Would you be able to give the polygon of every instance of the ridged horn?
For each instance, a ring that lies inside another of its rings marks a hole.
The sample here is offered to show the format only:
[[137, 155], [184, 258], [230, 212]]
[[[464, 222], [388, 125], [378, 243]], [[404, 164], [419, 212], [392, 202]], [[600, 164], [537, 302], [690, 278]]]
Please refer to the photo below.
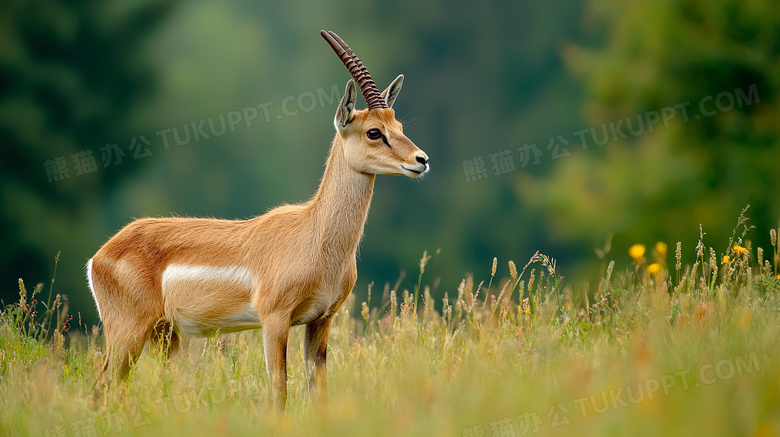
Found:
[[389, 108], [386, 102], [382, 97], [374, 81], [366, 68], [354, 52], [338, 35], [331, 31], [322, 30], [321, 34], [337, 54], [358, 84], [370, 110], [378, 108]]

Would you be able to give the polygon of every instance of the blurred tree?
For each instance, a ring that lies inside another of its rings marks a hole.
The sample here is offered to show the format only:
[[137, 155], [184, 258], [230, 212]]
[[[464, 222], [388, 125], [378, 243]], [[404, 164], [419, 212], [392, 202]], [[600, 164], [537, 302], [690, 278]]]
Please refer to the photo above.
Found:
[[146, 149], [130, 120], [134, 105], [150, 92], [153, 79], [148, 61], [139, 52], [150, 31], [166, 16], [172, 1], [154, 0], [126, 3], [98, 3], [86, 1], [2, 1], [0, 16], [0, 132], [3, 144], [0, 150], [0, 231], [3, 246], [0, 256], [0, 296], [7, 304], [17, 298], [16, 279], [20, 278], [43, 283], [52, 272], [54, 254], [62, 249], [67, 269], [59, 269], [57, 291], [70, 294], [73, 289], [84, 297], [83, 255], [85, 248], [95, 249], [103, 237], [94, 231], [94, 224], [102, 222], [98, 199], [134, 170]]
[[780, 10], [773, 1], [701, 0], [634, 2], [611, 0], [589, 0], [586, 25], [599, 30], [600, 40], [593, 49], [573, 46], [565, 52], [569, 67], [584, 80], [587, 94], [583, 112], [591, 128], [580, 132], [576, 156], [564, 160], [543, 178], [522, 177], [517, 192], [533, 207], [544, 208], [553, 233], [587, 248], [599, 246], [605, 236], [615, 231], [615, 247], [622, 251], [634, 242], [653, 243], [658, 239], [682, 241], [691, 255], [700, 222], [708, 234], [705, 242], [722, 252], [741, 209], [749, 203], [752, 207], [748, 215], [761, 232], [750, 236], [767, 245], [767, 229], [777, 225], [780, 214], [780, 168], [777, 157], [780, 152], [780, 111], [777, 98], [780, 91]]

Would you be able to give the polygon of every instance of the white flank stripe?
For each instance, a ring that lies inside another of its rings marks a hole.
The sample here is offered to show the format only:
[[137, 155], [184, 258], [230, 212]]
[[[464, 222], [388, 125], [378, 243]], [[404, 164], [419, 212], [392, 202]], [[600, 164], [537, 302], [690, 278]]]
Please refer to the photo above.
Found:
[[86, 275], [88, 283], [89, 288], [91, 292], [97, 308], [99, 315], [102, 321], [102, 315], [100, 311], [100, 307], [95, 293], [92, 276], [92, 268], [93, 260], [89, 259], [86, 265]]
[[170, 264], [164, 271], [162, 277], [163, 292], [165, 295], [166, 283], [170, 281], [185, 280], [208, 282], [214, 280], [224, 281], [252, 289], [252, 276], [249, 270], [239, 266], [227, 267], [197, 266]]

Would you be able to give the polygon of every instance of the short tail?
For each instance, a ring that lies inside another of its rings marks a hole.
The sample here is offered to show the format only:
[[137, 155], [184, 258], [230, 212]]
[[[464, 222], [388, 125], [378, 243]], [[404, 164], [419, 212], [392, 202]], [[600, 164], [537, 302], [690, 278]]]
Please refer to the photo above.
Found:
[[97, 298], [95, 291], [92, 272], [93, 264], [93, 259], [89, 259], [86, 265], [86, 276], [89, 288], [91, 292], [96, 305], [99, 316], [102, 321], [102, 314], [100, 310], [100, 305]]

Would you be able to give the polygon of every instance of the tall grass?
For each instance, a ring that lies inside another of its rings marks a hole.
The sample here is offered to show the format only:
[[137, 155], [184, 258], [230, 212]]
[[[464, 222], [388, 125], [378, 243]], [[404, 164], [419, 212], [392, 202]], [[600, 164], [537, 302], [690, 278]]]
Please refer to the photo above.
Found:
[[519, 271], [514, 262], [500, 263], [483, 280], [469, 277], [435, 303], [423, 272], [430, 257], [424, 253], [417, 282], [409, 292], [398, 285], [384, 287], [380, 307], [349, 301], [335, 317], [329, 348], [329, 397], [325, 404], [313, 404], [308, 395], [302, 353], [302, 329], [293, 327], [289, 347], [289, 396], [287, 414], [281, 418], [272, 411], [259, 331], [252, 331], [190, 342], [185, 353], [167, 362], [152, 349], [141, 357], [127, 382], [116, 386], [99, 401], [92, 401], [93, 377], [103, 358], [99, 332], [80, 327], [62, 336], [68, 322], [57, 299], [39, 316], [35, 311], [41, 286], [28, 296], [22, 284], [19, 302], [6, 307], [0, 319], [0, 434], [4, 435], [86, 436], [95, 435], [245, 435], [467, 435], [471, 436], [572, 435], [772, 435], [780, 432], [780, 315], [777, 230], [771, 232], [772, 250], [754, 249], [746, 238], [749, 229], [743, 215], [733, 237], [719, 252], [707, 246], [701, 231], [693, 265], [683, 266], [679, 244], [672, 265], [667, 266], [666, 244], [613, 255], [617, 259], [634, 259], [633, 267], [615, 272], [614, 261], [606, 264], [598, 285], [565, 286], [552, 259], [537, 252]]

